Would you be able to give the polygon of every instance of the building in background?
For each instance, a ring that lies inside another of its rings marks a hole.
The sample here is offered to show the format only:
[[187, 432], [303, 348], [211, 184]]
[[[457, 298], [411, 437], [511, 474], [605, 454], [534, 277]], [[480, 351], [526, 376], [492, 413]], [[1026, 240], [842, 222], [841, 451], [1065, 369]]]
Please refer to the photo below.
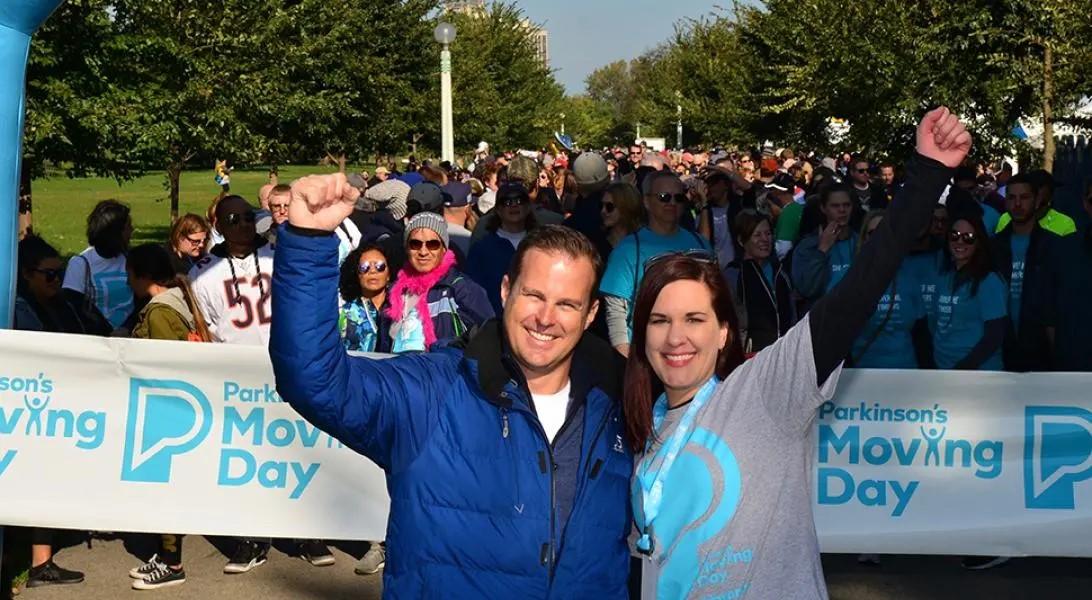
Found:
[[[549, 35], [546, 29], [525, 18], [521, 23], [522, 27], [526, 30], [535, 50], [537, 57], [545, 67], [549, 69]], [[445, 11], [473, 16], [484, 16], [489, 10], [485, 0], [447, 0], [444, 4]]]

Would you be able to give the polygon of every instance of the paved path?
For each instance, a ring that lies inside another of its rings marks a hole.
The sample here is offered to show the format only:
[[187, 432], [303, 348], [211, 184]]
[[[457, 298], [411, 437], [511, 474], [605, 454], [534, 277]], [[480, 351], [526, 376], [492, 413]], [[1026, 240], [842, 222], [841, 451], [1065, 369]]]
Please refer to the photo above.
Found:
[[[356, 558], [336, 548], [337, 565], [319, 569], [274, 549], [269, 562], [248, 574], [231, 576], [221, 574], [225, 556], [206, 538], [189, 535], [184, 542], [188, 582], [182, 586], [151, 592], [130, 591], [127, 570], [138, 563], [121, 541], [96, 541], [92, 550], [84, 546], [69, 547], [58, 554], [59, 564], [87, 572], [87, 582], [79, 586], [37, 588], [23, 591], [18, 600], [121, 600], [147, 597], [159, 600], [191, 599], [258, 600], [374, 600], [380, 598], [381, 576], [360, 577], [352, 573]], [[1092, 598], [1092, 559], [1022, 559], [989, 571], [972, 573], [961, 570], [957, 557], [887, 557], [882, 567], [861, 567], [852, 556], [830, 555], [823, 558], [832, 600], [945, 600], [994, 599], [1063, 600]], [[346, 545], [346, 549], [358, 555], [364, 548]], [[226, 547], [220, 540], [212, 540]]]

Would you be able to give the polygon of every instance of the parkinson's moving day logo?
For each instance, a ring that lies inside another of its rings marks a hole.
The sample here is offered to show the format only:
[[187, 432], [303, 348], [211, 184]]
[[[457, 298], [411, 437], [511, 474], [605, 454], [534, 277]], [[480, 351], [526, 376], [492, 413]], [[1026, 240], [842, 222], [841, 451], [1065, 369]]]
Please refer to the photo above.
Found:
[[[949, 410], [937, 404], [924, 408], [889, 407], [877, 402], [869, 404], [864, 402], [843, 406], [828, 401], [821, 406], [819, 412], [817, 500], [820, 505], [843, 505], [855, 500], [863, 506], [880, 507], [896, 518], [905, 514], [921, 484], [921, 468], [932, 468], [966, 472], [979, 479], [995, 479], [1002, 474], [1004, 443], [1000, 440], [972, 440], [952, 437], [948, 431], [951, 416]], [[884, 466], [889, 479], [858, 479], [850, 469], [831, 465], [832, 461], [848, 465]], [[891, 423], [909, 426], [903, 435], [891, 435]], [[877, 423], [882, 424], [883, 435], [869, 435], [869, 429]]]
[[1025, 410], [1025, 425], [1024, 484], [1025, 506], [1030, 509], [1076, 509], [1075, 497], [1078, 483], [1092, 478], [1092, 412], [1083, 408], [1063, 406], [1027, 406]]
[[[132, 378], [131, 382], [122, 473], [122, 481], [153, 483], [168, 483], [178, 465], [206, 444], [219, 444], [219, 455], [216, 485], [230, 487], [257, 485], [267, 489], [288, 491], [290, 499], [300, 499], [321, 467], [321, 463], [274, 459], [260, 456], [265, 448], [342, 448], [341, 444], [301, 418], [270, 418], [266, 406], [284, 403], [268, 383], [258, 387], [248, 387], [233, 381], [224, 382], [222, 393], [223, 406], [218, 420], [207, 396], [194, 385], [183, 381]], [[209, 436], [215, 420], [221, 425], [220, 436]]]
[[[35, 376], [0, 374], [0, 436], [21, 436], [27, 438], [43, 438], [49, 442], [70, 444], [82, 451], [93, 451], [101, 446], [105, 437], [106, 413], [98, 410], [84, 409], [61, 401], [61, 391], [47, 372], [39, 372]], [[20, 449], [10, 448], [0, 451], [0, 477], [4, 474], [15, 461]]]

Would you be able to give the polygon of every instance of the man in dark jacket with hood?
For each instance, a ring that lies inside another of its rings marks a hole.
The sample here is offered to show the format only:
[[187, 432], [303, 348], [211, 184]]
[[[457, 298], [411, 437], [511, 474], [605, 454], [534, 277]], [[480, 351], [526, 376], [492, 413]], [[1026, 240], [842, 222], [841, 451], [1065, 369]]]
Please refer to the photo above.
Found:
[[583, 335], [599, 307], [594, 298], [600, 264], [597, 251], [585, 237], [561, 226], [545, 226], [532, 231], [520, 245], [502, 285], [503, 320], [491, 321], [467, 338], [463, 347], [379, 360], [350, 357], [341, 349], [337, 333], [337, 238], [331, 233], [352, 209], [357, 193], [340, 174], [307, 177], [294, 183], [290, 219], [279, 243], [274, 281], [274, 320], [270, 351], [280, 395], [305, 417], [385, 470], [391, 499], [384, 590], [385, 597], [515, 598], [625, 598], [629, 559], [627, 537], [631, 524], [628, 495], [633, 456], [623, 442], [619, 403], [620, 364], [605, 342]]

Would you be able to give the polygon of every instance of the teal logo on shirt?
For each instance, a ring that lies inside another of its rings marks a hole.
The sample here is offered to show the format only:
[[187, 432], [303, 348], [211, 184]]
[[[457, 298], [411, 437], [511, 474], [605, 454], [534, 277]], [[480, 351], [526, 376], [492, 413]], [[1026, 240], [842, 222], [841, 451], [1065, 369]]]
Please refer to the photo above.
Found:
[[698, 590], [702, 597], [741, 598], [749, 585], [733, 577], [735, 569], [753, 561], [753, 551], [748, 548], [736, 548], [729, 544], [722, 547], [709, 547], [708, 542], [724, 533], [740, 504], [742, 492], [742, 477], [738, 462], [728, 444], [708, 429], [697, 428], [672, 468], [672, 477], [686, 482], [687, 496], [670, 496], [670, 502], [665, 502], [654, 528], [658, 543], [671, 544], [664, 549], [669, 559], [662, 567], [657, 588], [658, 598], [683, 598]]

